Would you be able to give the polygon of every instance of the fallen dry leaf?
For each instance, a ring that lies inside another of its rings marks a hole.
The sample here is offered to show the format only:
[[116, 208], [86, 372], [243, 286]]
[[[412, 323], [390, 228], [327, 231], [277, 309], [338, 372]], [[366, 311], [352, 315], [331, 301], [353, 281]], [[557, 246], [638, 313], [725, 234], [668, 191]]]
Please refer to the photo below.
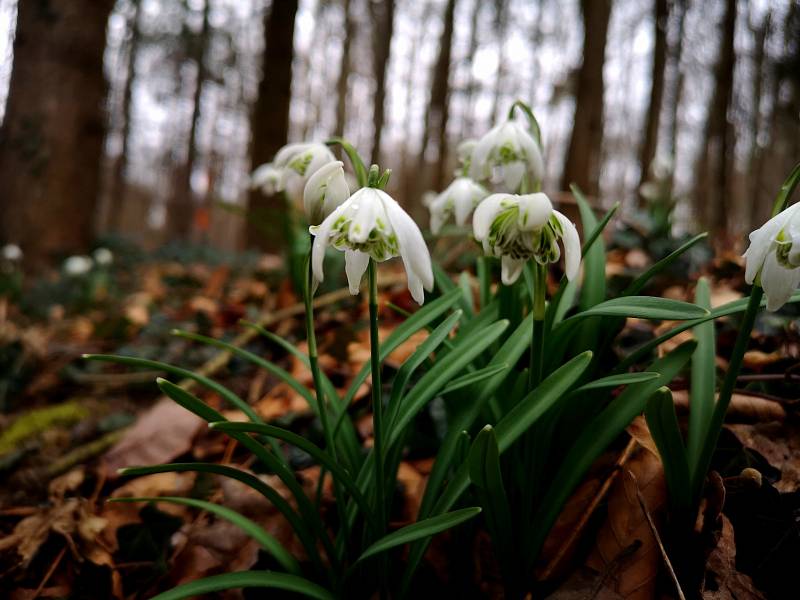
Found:
[[792, 420], [781, 422], [730, 425], [730, 429], [743, 444], [760, 452], [770, 464], [781, 471], [781, 479], [773, 485], [781, 492], [794, 492], [800, 488], [800, 426]]
[[103, 459], [103, 464], [110, 478], [117, 478], [117, 470], [123, 467], [166, 463], [187, 452], [191, 449], [193, 439], [205, 421], [182, 407], [170, 399], [162, 398], [137, 420], [135, 424], [123, 434], [122, 438], [107, 452]]
[[[776, 421], [783, 421], [786, 417], [786, 411], [780, 403], [760, 397], [746, 394], [734, 393], [726, 415], [726, 423], [752, 423]], [[673, 398], [678, 414], [689, 412], [689, 392], [685, 390], [673, 391]]]
[[756, 600], [767, 598], [754, 585], [751, 578], [736, 569], [736, 546], [733, 527], [728, 518], [722, 515], [722, 533], [717, 545], [709, 557], [706, 567], [706, 572], [704, 588], [702, 595], [703, 600], [737, 600], [741, 599]]
[[[598, 532], [595, 545], [587, 561], [587, 565], [599, 572], [604, 572], [617, 561], [618, 563], [604, 585], [627, 599], [643, 600], [655, 597], [656, 582], [662, 560], [658, 546], [637, 498], [635, 484], [630, 477], [619, 477], [615, 483], [609, 495], [607, 520]], [[666, 507], [667, 494], [662, 465], [658, 457], [649, 451], [641, 450], [627, 463], [626, 470], [633, 473], [650, 512], [657, 524]], [[641, 545], [624, 560], [618, 562], [618, 557], [638, 541]]]

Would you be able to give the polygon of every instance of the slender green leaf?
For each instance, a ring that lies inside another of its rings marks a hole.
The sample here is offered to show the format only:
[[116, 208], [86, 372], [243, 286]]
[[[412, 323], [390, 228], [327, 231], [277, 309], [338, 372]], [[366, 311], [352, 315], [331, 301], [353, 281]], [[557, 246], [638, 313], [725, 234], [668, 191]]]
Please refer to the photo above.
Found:
[[[588, 248], [584, 255], [584, 276], [580, 299], [580, 310], [586, 310], [606, 300], [606, 283], [605, 266], [606, 262], [605, 247], [602, 236], [598, 235]], [[598, 228], [599, 223], [585, 197], [577, 185], [573, 184], [570, 187], [578, 205], [584, 232], [591, 232]]]
[[686, 510], [690, 508], [691, 502], [691, 491], [689, 467], [687, 457], [676, 414], [671, 391], [663, 386], [652, 395], [645, 409], [645, 415], [649, 429], [658, 449], [664, 469], [665, 477], [673, 506], [680, 510]]
[[511, 367], [504, 363], [497, 365], [491, 365], [486, 367], [464, 375], [453, 380], [449, 384], [440, 394], [444, 395], [462, 388], [478, 383], [483, 380], [501, 373], [507, 372]]
[[779, 193], [773, 206], [772, 216], [775, 216], [786, 208], [788, 202], [794, 190], [800, 181], [800, 163], [797, 163], [790, 174], [782, 185]]
[[659, 373], [648, 371], [642, 371], [644, 372], [627, 373], [616, 375], [611, 375], [597, 379], [581, 386], [571, 393], [577, 394], [592, 390], [607, 388], [615, 388], [623, 385], [627, 385], [649, 381], [659, 378]]
[[317, 569], [324, 574], [325, 570], [320, 559], [313, 536], [306, 523], [290, 505], [282, 495], [266, 482], [252, 474], [233, 467], [211, 463], [172, 463], [160, 465], [129, 467], [118, 470], [121, 476], [141, 476], [159, 473], [178, 472], [199, 472], [227, 477], [241, 482], [265, 497], [287, 520]]
[[695, 245], [706, 238], [708, 234], [704, 232], [693, 237], [667, 256], [652, 266], [644, 273], [638, 277], [622, 292], [622, 296], [633, 296], [638, 294], [647, 284], [651, 279], [671, 265], [687, 251]]
[[211, 576], [186, 583], [153, 597], [152, 600], [181, 600], [185, 598], [196, 598], [202, 595], [225, 590], [245, 588], [269, 588], [298, 593], [319, 600], [333, 600], [334, 596], [322, 587], [296, 575], [264, 571], [244, 571]]
[[333, 457], [310, 441], [294, 432], [272, 425], [224, 421], [209, 423], [210, 428], [229, 433], [250, 433], [263, 435], [280, 439], [302, 450], [310, 455], [329, 471], [333, 477], [343, 485], [352, 496], [361, 509], [366, 518], [370, 520], [373, 527], [378, 527], [368, 503], [356, 485], [351, 475], [341, 466], [337, 463]]
[[458, 304], [463, 311], [465, 316], [470, 317], [474, 314], [471, 302], [471, 296], [468, 300], [463, 288], [452, 281], [449, 274], [442, 269], [437, 263], [433, 262], [432, 265], [435, 284], [444, 296], [455, 290], [459, 290]]
[[108, 502], [163, 502], [188, 506], [209, 512], [236, 525], [261, 545], [264, 550], [274, 557], [279, 564], [290, 573], [298, 575], [302, 572], [299, 563], [280, 543], [277, 539], [266, 531], [259, 525], [250, 519], [227, 507], [210, 502], [192, 498], [163, 496], [165, 497], [129, 497], [111, 498]]
[[[380, 360], [384, 361], [395, 349], [412, 335], [432, 322], [448, 310], [461, 299], [461, 291], [456, 288], [433, 301], [416, 312], [393, 331], [380, 345]], [[355, 377], [343, 401], [343, 407], [349, 406], [357, 391], [366, 379], [370, 371], [370, 364], [368, 361]]]
[[[629, 355], [614, 368], [614, 372], [624, 371], [645, 357], [661, 344], [681, 333], [698, 325], [714, 319], [741, 312], [747, 308], [749, 298], [742, 298], [715, 308], [706, 316], [688, 321], [671, 329], [663, 334], [644, 344]], [[788, 302], [800, 302], [800, 292], [795, 292]], [[766, 300], [761, 300], [761, 307], [766, 306]]]
[[387, 431], [388, 439], [387, 447], [396, 443], [401, 433], [419, 411], [445, 387], [450, 380], [469, 364], [501, 335], [508, 325], [508, 321], [502, 320], [459, 340], [453, 351], [440, 361], [419, 380], [411, 391], [406, 395], [398, 409], [396, 418], [392, 424], [391, 430]]
[[[716, 382], [716, 354], [714, 321], [707, 321], [694, 327], [692, 331], [697, 342], [697, 347], [692, 357], [691, 371], [690, 406], [687, 452], [689, 464], [693, 470], [702, 448], [703, 442], [707, 434], [709, 423], [714, 410]], [[697, 284], [695, 299], [697, 305], [710, 310], [710, 287], [707, 278], [700, 278]]]
[[562, 326], [575, 320], [593, 316], [613, 316], [660, 320], [684, 320], [701, 318], [710, 314], [707, 310], [694, 304], [660, 297], [640, 296], [629, 296], [611, 299], [596, 305], [564, 321]]
[[158, 361], [119, 355], [106, 355], [84, 354], [83, 359], [105, 362], [110, 362], [123, 365], [143, 368], [161, 370], [183, 378], [193, 380], [216, 392], [223, 398], [246, 414], [254, 422], [263, 422], [251, 406], [224, 386], [209, 378], [189, 370]]
[[478, 434], [470, 449], [468, 459], [470, 480], [477, 489], [477, 494], [483, 509], [483, 513], [501, 569], [508, 584], [514, 587], [519, 578], [518, 553], [515, 542], [511, 517], [511, 510], [503, 481], [499, 459], [500, 453], [495, 433], [491, 425], [486, 425]]
[[435, 516], [409, 525], [387, 535], [377, 541], [364, 551], [357, 561], [362, 561], [369, 557], [407, 543], [423, 538], [429, 537], [454, 527], [478, 515], [481, 511], [481, 507], [470, 507]]

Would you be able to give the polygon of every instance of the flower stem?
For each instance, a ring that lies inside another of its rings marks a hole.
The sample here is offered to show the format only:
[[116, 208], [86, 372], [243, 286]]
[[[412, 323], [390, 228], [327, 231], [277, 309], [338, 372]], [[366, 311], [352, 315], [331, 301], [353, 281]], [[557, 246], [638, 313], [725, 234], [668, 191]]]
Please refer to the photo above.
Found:
[[710, 466], [712, 456], [717, 444], [727, 410], [730, 403], [738, 375], [750, 340], [750, 336], [758, 313], [763, 295], [763, 290], [759, 285], [755, 285], [752, 289], [748, 305], [741, 323], [735, 344], [708, 429], [703, 449], [692, 472], [692, 491], [695, 506], [699, 503], [702, 492], [706, 474]]
[[[314, 323], [313, 292], [314, 283], [311, 262], [311, 253], [310, 249], [306, 262], [306, 274], [304, 290], [305, 318], [309, 360], [309, 365], [313, 378], [317, 408], [322, 426], [326, 449], [333, 457], [334, 461], [338, 462], [337, 451], [333, 431], [330, 425], [328, 411], [322, 384], [322, 377], [319, 365]], [[345, 498], [338, 480], [332, 476], [336, 499], [337, 508], [342, 526], [347, 529], [347, 523], [345, 507]]]
[[528, 390], [534, 389], [541, 382], [543, 369], [544, 323], [546, 312], [546, 283], [547, 273], [545, 265], [534, 263], [534, 284], [532, 313], [533, 311], [533, 326], [531, 344], [529, 373], [528, 378]]
[[377, 280], [377, 270], [375, 260], [370, 257], [368, 267], [369, 292], [370, 338], [372, 388], [373, 428], [376, 486], [376, 499], [378, 520], [383, 528], [386, 523], [386, 511], [384, 471], [383, 464], [383, 427], [381, 391], [381, 371], [378, 329]]

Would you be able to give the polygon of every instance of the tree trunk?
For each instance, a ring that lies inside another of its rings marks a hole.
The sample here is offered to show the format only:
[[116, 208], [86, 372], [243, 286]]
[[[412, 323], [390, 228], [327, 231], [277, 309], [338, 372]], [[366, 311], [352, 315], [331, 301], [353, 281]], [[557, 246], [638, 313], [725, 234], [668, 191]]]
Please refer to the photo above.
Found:
[[194, 86], [192, 94], [192, 113], [186, 149], [186, 158], [178, 168], [172, 198], [168, 206], [168, 221], [167, 225], [170, 235], [180, 238], [186, 238], [192, 233], [195, 207], [194, 197], [191, 180], [197, 158], [197, 138], [201, 115], [201, 106], [203, 86], [207, 77], [206, 60], [206, 54], [210, 29], [209, 22], [210, 0], [204, 0], [202, 27], [198, 38], [190, 37], [191, 49], [191, 54], [196, 66]]
[[767, 35], [770, 28], [771, 14], [768, 11], [761, 26], [750, 26], [754, 39], [754, 46], [751, 101], [750, 130], [751, 144], [747, 167], [748, 175], [748, 187], [749, 193], [745, 196], [744, 205], [745, 210], [742, 216], [747, 231], [751, 231], [759, 226], [756, 220], [757, 208], [761, 195], [761, 168], [764, 147], [759, 143], [759, 137], [763, 124], [761, 113], [761, 102], [764, 91], [765, 71], [764, 66], [767, 42]]
[[335, 133], [338, 136], [343, 136], [346, 124], [347, 114], [348, 82], [351, 69], [351, 41], [355, 34], [355, 25], [350, 12], [350, 6], [351, 0], [343, 0], [342, 8], [344, 19], [344, 35], [342, 43], [342, 52], [339, 73], [337, 83], [337, 89], [336, 126]]
[[[299, 0], [281, 0], [272, 2], [272, 7], [265, 19], [265, 33], [266, 41], [261, 80], [259, 84], [257, 99], [252, 116], [251, 147], [250, 152], [252, 169], [271, 160], [279, 148], [287, 142], [290, 110], [295, 20]], [[264, 224], [271, 222], [270, 215], [278, 214], [282, 207], [276, 198], [268, 198], [259, 190], [251, 190], [249, 197], [249, 212], [253, 221]], [[247, 231], [247, 245], [275, 250], [281, 240], [266, 239], [262, 229], [251, 224]], [[281, 228], [275, 227], [277, 235]]]
[[673, 80], [669, 90], [668, 98], [665, 102], [668, 118], [669, 133], [667, 141], [667, 155], [674, 160], [676, 153], [676, 144], [679, 121], [678, 112], [682, 95], [684, 77], [681, 65], [682, 57], [684, 29], [686, 12], [686, 0], [676, 0], [672, 12], [677, 12], [677, 30], [674, 44], [670, 50], [670, 61], [672, 65]]
[[727, 216], [730, 208], [729, 187], [733, 150], [733, 143], [728, 115], [732, 99], [735, 56], [734, 42], [736, 19], [736, 0], [726, 0], [719, 56], [715, 69], [715, 84], [708, 110], [704, 140], [696, 171], [697, 178], [694, 192], [695, 214], [701, 217], [704, 224], [712, 232], [712, 238], [725, 245], [724, 236], [727, 230]]
[[645, 124], [644, 138], [640, 150], [640, 185], [648, 178], [649, 168], [656, 154], [658, 143], [658, 134], [664, 86], [667, 49], [667, 29], [669, 17], [669, 5], [667, 0], [655, 0], [654, 13], [654, 44], [650, 99]]
[[482, 0], [475, 0], [472, 11], [470, 22], [470, 34], [467, 57], [467, 63], [470, 67], [465, 100], [467, 116], [465, 120], [464, 133], [464, 137], [471, 137], [475, 135], [476, 125], [475, 107], [474, 98], [476, 90], [479, 86], [479, 82], [472, 76], [472, 62], [477, 51], [478, 47], [478, 39], [480, 19], [479, 20], [482, 4]]
[[575, 183], [588, 195], [597, 195], [599, 188], [599, 168], [603, 135], [603, 94], [604, 90], [603, 73], [606, 39], [612, 4], [611, 0], [581, 0], [584, 34], [583, 62], [578, 75], [574, 124], [566, 158], [561, 187], [568, 190], [571, 183]]
[[495, 21], [494, 26], [498, 47], [498, 65], [495, 83], [494, 94], [492, 108], [492, 125], [496, 124], [500, 119], [502, 110], [501, 105], [502, 94], [504, 90], [506, 70], [505, 65], [505, 47], [508, 25], [508, 13], [510, 9], [508, 0], [495, 0]]
[[437, 150], [432, 183], [432, 189], [439, 191], [442, 189], [446, 165], [446, 148], [447, 144], [446, 133], [449, 104], [449, 81], [456, 0], [448, 0], [445, 9], [443, 20], [443, 30], [440, 38], [439, 53], [432, 74], [432, 84], [429, 105], [425, 115], [423, 135], [419, 161], [419, 175], [424, 174], [426, 161], [425, 155], [431, 140], [436, 140]]
[[385, 118], [386, 74], [389, 62], [394, 23], [394, 0], [384, 0], [380, 2], [368, 1], [373, 24], [373, 68], [375, 87], [373, 115], [373, 137], [371, 163], [378, 163], [381, 155], [381, 148], [382, 134]]
[[133, 86], [136, 78], [136, 61], [141, 35], [139, 19], [141, 14], [141, 2], [135, 2], [131, 19], [131, 36], [129, 44], [126, 65], [126, 77], [124, 87], [121, 110], [123, 121], [121, 135], [122, 144], [119, 156], [115, 160], [112, 168], [111, 187], [107, 203], [110, 208], [107, 221], [107, 226], [112, 232], [120, 230], [124, 200], [126, 171], [130, 146], [130, 134], [131, 130]]
[[111, 0], [53, 0], [46, 2], [19, 1], [12, 73], [5, 117], [0, 134], [0, 179], [3, 183], [3, 207], [0, 211], [0, 240], [20, 244], [30, 265], [41, 266], [53, 255], [86, 251], [92, 241], [99, 186], [105, 120], [104, 101], [106, 90], [103, 66], [107, 21], [113, 4]]

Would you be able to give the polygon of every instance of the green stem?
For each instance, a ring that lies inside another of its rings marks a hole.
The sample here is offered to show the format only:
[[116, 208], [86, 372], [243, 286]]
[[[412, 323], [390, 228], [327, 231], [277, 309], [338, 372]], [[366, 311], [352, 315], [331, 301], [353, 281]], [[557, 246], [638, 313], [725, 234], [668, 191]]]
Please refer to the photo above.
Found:
[[533, 314], [533, 326], [531, 344], [528, 389], [531, 390], [538, 386], [542, 379], [544, 349], [544, 323], [546, 312], [546, 286], [547, 270], [545, 265], [534, 263], [534, 281], [533, 304], [532, 310]]
[[488, 305], [491, 297], [491, 258], [487, 256], [482, 255], [478, 257], [477, 268], [477, 272], [480, 286], [479, 293], [480, 306], [482, 310]]
[[381, 396], [381, 371], [378, 329], [377, 280], [377, 270], [375, 260], [370, 257], [368, 267], [369, 295], [370, 337], [373, 417], [373, 427], [376, 486], [376, 497], [378, 520], [383, 528], [386, 523], [386, 516], [385, 487], [383, 463], [383, 410]]
[[724, 420], [750, 339], [751, 334], [764, 292], [760, 286], [756, 285], [752, 289], [748, 305], [741, 323], [735, 344], [711, 420], [709, 426], [703, 449], [693, 472], [692, 491], [695, 506], [699, 502], [702, 492], [706, 474], [710, 466], [712, 456], [717, 444]]
[[[338, 462], [337, 451], [332, 429], [329, 420], [328, 410], [323, 389], [321, 372], [319, 365], [314, 323], [313, 290], [314, 281], [311, 263], [311, 249], [306, 260], [306, 277], [304, 289], [305, 319], [309, 360], [309, 366], [312, 373], [317, 409], [321, 422], [325, 443], [326, 450], [331, 453], [335, 461]], [[336, 499], [337, 509], [342, 527], [347, 528], [345, 505], [345, 498], [337, 478], [332, 476]], [[320, 482], [324, 480], [325, 473], [324, 468], [320, 474]], [[313, 235], [311, 240], [313, 248]]]

